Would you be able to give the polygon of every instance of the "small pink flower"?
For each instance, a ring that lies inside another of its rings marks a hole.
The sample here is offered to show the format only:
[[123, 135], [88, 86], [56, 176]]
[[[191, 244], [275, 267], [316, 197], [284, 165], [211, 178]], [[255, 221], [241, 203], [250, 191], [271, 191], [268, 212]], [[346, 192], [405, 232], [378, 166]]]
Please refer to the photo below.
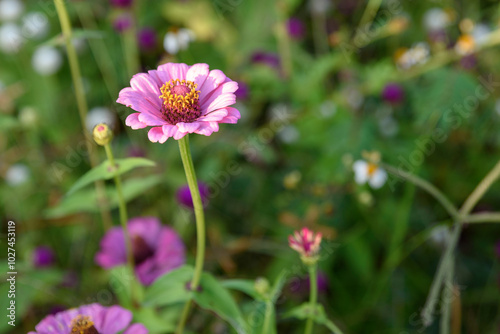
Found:
[[158, 69], [134, 75], [130, 82], [131, 86], [121, 90], [117, 102], [129, 107], [138, 112], [129, 115], [126, 120], [126, 124], [134, 129], [139, 129], [152, 126], [148, 133], [149, 141], [163, 143], [170, 137], [178, 140], [191, 132], [208, 136], [219, 130], [219, 123], [236, 123], [240, 117], [239, 111], [231, 106], [237, 101], [234, 93], [238, 88], [238, 83], [229, 79], [221, 70], [210, 70], [208, 64], [195, 64], [191, 66], [175, 63], [167, 63], [158, 67]]
[[322, 237], [321, 233], [314, 234], [314, 232], [305, 227], [300, 231], [295, 231], [293, 237], [291, 234], [289, 237], [289, 246], [300, 254], [302, 258], [312, 258], [316, 257], [319, 253]]

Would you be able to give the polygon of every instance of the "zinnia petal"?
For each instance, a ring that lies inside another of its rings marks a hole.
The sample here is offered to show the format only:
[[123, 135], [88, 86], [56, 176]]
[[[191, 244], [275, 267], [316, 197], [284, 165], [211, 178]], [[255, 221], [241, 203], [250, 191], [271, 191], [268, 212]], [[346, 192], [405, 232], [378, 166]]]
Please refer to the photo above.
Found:
[[148, 133], [148, 137], [151, 142], [155, 142], [164, 143], [168, 138], [169, 137], [165, 136], [162, 130], [162, 127], [154, 127], [150, 129]]
[[138, 129], [145, 128], [147, 125], [141, 122], [138, 117], [142, 114], [140, 113], [133, 113], [126, 117], [125, 124], [133, 129]]

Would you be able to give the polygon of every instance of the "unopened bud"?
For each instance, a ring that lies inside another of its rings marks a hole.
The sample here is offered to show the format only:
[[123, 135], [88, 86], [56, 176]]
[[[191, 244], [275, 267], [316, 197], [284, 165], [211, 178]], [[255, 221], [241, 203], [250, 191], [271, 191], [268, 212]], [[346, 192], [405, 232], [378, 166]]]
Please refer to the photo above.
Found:
[[113, 134], [111, 130], [108, 125], [104, 123], [100, 123], [95, 126], [93, 130], [93, 138], [96, 143], [101, 146], [105, 146], [106, 145], [112, 140]]
[[266, 278], [262, 277], [258, 277], [255, 282], [254, 285], [255, 289], [260, 295], [265, 296], [269, 293], [270, 287], [269, 281]]

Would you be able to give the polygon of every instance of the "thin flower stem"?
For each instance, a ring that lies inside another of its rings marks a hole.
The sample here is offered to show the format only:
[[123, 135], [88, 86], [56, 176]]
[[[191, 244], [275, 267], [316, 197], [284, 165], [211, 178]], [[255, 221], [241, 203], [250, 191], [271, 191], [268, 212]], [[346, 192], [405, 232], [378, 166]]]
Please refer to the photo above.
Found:
[[452, 260], [454, 251], [458, 242], [464, 221], [467, 222], [466, 218], [470, 212], [485, 193], [500, 176], [500, 160], [478, 185], [465, 201], [459, 212], [458, 218], [455, 219], [455, 226], [450, 240], [443, 254], [433, 281], [431, 287], [426, 303], [421, 313], [424, 325], [428, 326], [432, 321], [432, 313], [437, 302], [437, 298], [439, 291], [442, 287], [445, 276], [446, 270]]
[[265, 318], [264, 317], [263, 332], [261, 333], [265, 334], [269, 334], [272, 333], [271, 328], [271, 323], [274, 305], [273, 305], [272, 301], [268, 300], [266, 303]]
[[470, 215], [464, 218], [464, 220], [468, 223], [500, 223], [500, 213], [498, 212], [485, 212], [483, 213], [479, 213]]
[[[197, 238], [197, 247], [194, 274], [190, 286], [191, 291], [196, 291], [199, 285], [203, 269], [205, 252], [205, 226], [204, 211], [193, 163], [189, 143], [189, 134], [177, 141], [179, 142], [179, 148], [188, 184], [191, 194], [193, 202], [196, 222]], [[182, 333], [189, 313], [189, 308], [190, 302], [188, 302], [183, 312], [182, 317], [177, 328], [176, 333]]]
[[450, 334], [451, 314], [451, 307], [453, 296], [453, 287], [454, 265], [454, 260], [452, 255], [449, 265], [445, 278], [446, 282], [445, 283], [445, 288], [442, 293], [443, 298], [442, 299], [442, 315], [440, 321], [441, 321], [440, 325], [441, 331], [440, 329], [440, 334]]
[[457, 218], [459, 216], [459, 212], [449, 199], [438, 189], [433, 185], [427, 181], [416, 176], [401, 170], [397, 168], [387, 164], [382, 164], [382, 167], [390, 173], [394, 175], [410, 182], [414, 184], [424, 190], [438, 200], [438, 201], [453, 218]]
[[363, 33], [368, 29], [369, 29], [379, 9], [382, 2], [382, 0], [369, 0], [361, 19], [357, 29], [356, 28], [356, 33], [352, 41], [356, 41], [358, 36], [359, 36]]
[[[135, 278], [134, 259], [133, 252], [131, 240], [127, 225], [128, 217], [125, 200], [123, 194], [121, 180], [118, 174], [115, 173], [114, 178], [119, 207], [120, 222], [124, 233], [125, 244], [126, 248], [127, 259], [127, 263], [131, 272]], [[109, 163], [112, 169], [114, 167], [116, 171], [118, 167], [115, 163], [113, 154], [109, 143], [104, 146]], [[131, 282], [131, 293], [132, 301], [136, 300], [135, 299], [135, 291], [134, 286], [135, 282]]]
[[309, 266], [309, 270], [310, 290], [310, 300], [309, 304], [311, 309], [311, 312], [308, 319], [306, 323], [305, 334], [312, 334], [313, 332], [314, 320], [313, 312], [314, 312], [316, 308], [317, 298], [317, 268], [316, 264]]
[[[98, 163], [98, 159], [94, 150], [90, 136], [86, 131], [86, 116], [88, 110], [79, 63], [75, 48], [72, 42], [72, 30], [70, 20], [65, 6], [65, 2], [61, 0], [54, 0], [54, 2], [59, 19], [66, 47], [71, 74], [77, 102], [77, 105], [84, 136], [86, 137], [85, 143], [89, 158], [91, 167], [95, 167]], [[99, 205], [100, 212], [104, 227], [107, 231], [112, 225], [111, 216], [109, 210], [106, 206], [107, 201], [105, 193], [104, 185], [102, 181], [96, 181], [95, 184], [96, 191], [99, 202], [103, 205]]]
[[140, 65], [138, 49], [139, 50], [137, 39], [137, 30], [134, 22], [132, 22], [131, 27], [127, 29], [121, 34], [122, 38], [122, 42], [124, 55], [128, 76], [131, 77], [139, 71]]
[[275, 27], [275, 32], [276, 38], [278, 42], [278, 46], [282, 69], [285, 78], [290, 78], [293, 71], [293, 66], [291, 54], [291, 43], [289, 34], [288, 34], [286, 25], [287, 23], [287, 7], [285, 1], [278, 1], [277, 6], [279, 21]]

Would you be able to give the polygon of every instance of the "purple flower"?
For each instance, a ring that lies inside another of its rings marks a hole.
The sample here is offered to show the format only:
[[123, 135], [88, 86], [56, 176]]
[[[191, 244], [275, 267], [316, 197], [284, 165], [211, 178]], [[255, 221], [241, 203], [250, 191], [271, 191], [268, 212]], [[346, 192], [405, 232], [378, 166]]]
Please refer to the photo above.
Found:
[[397, 104], [401, 102], [403, 100], [404, 96], [404, 92], [402, 88], [399, 84], [393, 83], [388, 83], [384, 88], [382, 94], [382, 98], [386, 101], [393, 104]]
[[241, 81], [238, 81], [238, 90], [236, 90], [234, 94], [235, 94], [237, 99], [245, 99], [248, 97], [249, 93], [249, 89], [247, 84]]
[[33, 255], [33, 262], [35, 267], [38, 268], [47, 267], [51, 266], [54, 262], [54, 254], [51, 248], [50, 248], [46, 246], [39, 246], [34, 250]]
[[[289, 291], [294, 295], [298, 297], [303, 297], [309, 295], [310, 285], [310, 280], [309, 275], [305, 277], [295, 278], [289, 281]], [[319, 293], [326, 293], [328, 289], [329, 283], [328, 276], [324, 273], [318, 270], [317, 277], [317, 287]]]
[[305, 28], [303, 23], [300, 19], [292, 17], [287, 21], [287, 26], [289, 35], [293, 38], [298, 40], [303, 38], [305, 34]]
[[141, 29], [138, 33], [138, 42], [140, 47], [144, 49], [149, 50], [153, 49], [156, 47], [157, 43], [156, 33], [154, 29], [149, 27], [146, 27]]
[[460, 64], [462, 68], [466, 70], [470, 70], [476, 67], [477, 63], [477, 58], [474, 54], [470, 54], [465, 56], [460, 59]]
[[500, 240], [496, 245], [496, 254], [499, 259], [500, 257]]
[[113, 22], [113, 27], [117, 32], [121, 33], [130, 28], [132, 24], [132, 18], [127, 14], [117, 17]]
[[[326, 292], [328, 289], [329, 283], [328, 276], [324, 273], [320, 271], [317, 274], [317, 288], [319, 293]], [[308, 276], [307, 281], [307, 285], [309, 289], [310, 287], [310, 279]]]
[[[142, 284], [149, 285], [157, 278], [166, 273], [184, 264], [185, 262], [185, 247], [179, 235], [172, 229], [166, 226], [162, 226], [160, 221], [155, 217], [139, 217], [128, 220], [128, 229], [132, 244], [136, 275]], [[123, 231], [121, 227], [116, 227], [109, 230], [102, 239], [100, 243], [100, 249], [95, 258], [95, 262], [102, 267], [107, 269], [127, 263], [124, 235]]]
[[95, 303], [71, 309], [52, 315], [46, 316], [35, 328], [37, 332], [30, 332], [27, 334], [45, 334], [49, 333], [54, 334], [83, 333], [115, 334], [123, 332], [123, 334], [147, 334], [148, 330], [143, 325], [138, 323], [130, 325], [132, 318], [131, 312], [119, 306], [103, 307], [102, 305]]
[[253, 54], [251, 59], [253, 63], [260, 64], [264, 64], [271, 67], [276, 68], [280, 67], [280, 60], [278, 56], [274, 53], [273, 53], [258, 51]]
[[[177, 200], [179, 203], [187, 207], [192, 209], [194, 208], [190, 190], [188, 185], [184, 185], [178, 189], [176, 194]], [[205, 184], [202, 182], [198, 182], [198, 186], [203, 205], [206, 206], [208, 203], [209, 187]]]
[[133, 0], [111, 0], [110, 2], [112, 6], [116, 7], [127, 8], [132, 6]]

